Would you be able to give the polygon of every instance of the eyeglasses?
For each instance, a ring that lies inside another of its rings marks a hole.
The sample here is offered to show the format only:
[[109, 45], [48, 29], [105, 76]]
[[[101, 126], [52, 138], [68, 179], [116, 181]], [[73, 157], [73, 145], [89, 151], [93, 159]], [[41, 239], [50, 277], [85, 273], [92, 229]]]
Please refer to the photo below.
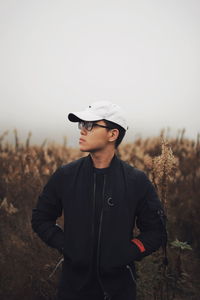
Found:
[[91, 122], [92, 121], [82, 121], [78, 122], [78, 128], [81, 130], [84, 128], [89, 131], [91, 131], [93, 128], [94, 127], [96, 126], [104, 128], [111, 129], [110, 127], [106, 126]]

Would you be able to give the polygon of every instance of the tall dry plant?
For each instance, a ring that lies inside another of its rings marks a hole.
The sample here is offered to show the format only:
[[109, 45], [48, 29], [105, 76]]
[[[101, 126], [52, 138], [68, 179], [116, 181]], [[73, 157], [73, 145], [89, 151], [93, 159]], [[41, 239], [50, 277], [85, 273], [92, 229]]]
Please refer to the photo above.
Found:
[[164, 207], [166, 214], [167, 214], [167, 199], [168, 186], [170, 182], [174, 182], [176, 173], [177, 170], [179, 165], [179, 161], [178, 158], [173, 155], [173, 152], [170, 145], [168, 141], [163, 138], [162, 137], [161, 148], [161, 155], [152, 158], [152, 167], [151, 171], [152, 175], [152, 180], [155, 186], [160, 197], [162, 203]]

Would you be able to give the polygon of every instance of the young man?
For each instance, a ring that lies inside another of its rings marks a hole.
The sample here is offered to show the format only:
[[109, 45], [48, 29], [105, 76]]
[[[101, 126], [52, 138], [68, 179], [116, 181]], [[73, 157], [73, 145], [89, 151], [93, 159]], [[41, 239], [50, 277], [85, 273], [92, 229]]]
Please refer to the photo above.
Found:
[[[83, 111], [68, 114], [68, 119], [73, 122], [78, 122], [80, 133], [79, 147], [81, 151], [89, 152], [88, 156], [79, 159], [58, 168], [47, 183], [39, 197], [37, 205], [32, 214], [32, 228], [46, 244], [57, 249], [62, 253], [64, 258], [58, 292], [58, 300], [107, 300], [131, 300], [136, 299], [136, 285], [134, 261], [140, 260], [158, 249], [166, 238], [165, 229], [162, 217], [163, 209], [153, 186], [143, 171], [131, 166], [118, 158], [115, 152], [123, 138], [128, 127], [120, 107], [109, 102], [95, 102]], [[56, 223], [57, 218], [64, 212], [64, 229], [60, 228]], [[137, 237], [132, 236], [135, 223], [141, 232]]]

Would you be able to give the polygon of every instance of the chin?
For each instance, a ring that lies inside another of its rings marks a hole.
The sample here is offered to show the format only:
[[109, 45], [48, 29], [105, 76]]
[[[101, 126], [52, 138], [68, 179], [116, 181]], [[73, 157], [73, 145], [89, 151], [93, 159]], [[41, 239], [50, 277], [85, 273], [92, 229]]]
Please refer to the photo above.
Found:
[[82, 152], [89, 152], [90, 150], [86, 148], [82, 147], [81, 147], [78, 149]]
[[84, 149], [80, 149], [81, 152], [89, 152], [89, 151]]
[[97, 151], [99, 150], [95, 148], [93, 149], [91, 148], [81, 147], [78, 149], [82, 152], [88, 152], [93, 153]]

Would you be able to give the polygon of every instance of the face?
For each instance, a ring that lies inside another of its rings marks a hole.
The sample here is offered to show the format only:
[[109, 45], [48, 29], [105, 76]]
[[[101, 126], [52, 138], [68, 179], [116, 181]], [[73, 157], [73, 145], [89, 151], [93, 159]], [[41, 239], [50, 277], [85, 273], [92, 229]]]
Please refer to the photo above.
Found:
[[[88, 129], [82, 128], [80, 131], [80, 136], [79, 143], [80, 151], [87, 152], [96, 152], [105, 149], [109, 145], [113, 138], [113, 131], [116, 131], [116, 129], [110, 130], [98, 126], [94, 126], [91, 131], [86, 130]], [[106, 126], [105, 122], [102, 120], [100, 121], [96, 121], [93, 123]]]

